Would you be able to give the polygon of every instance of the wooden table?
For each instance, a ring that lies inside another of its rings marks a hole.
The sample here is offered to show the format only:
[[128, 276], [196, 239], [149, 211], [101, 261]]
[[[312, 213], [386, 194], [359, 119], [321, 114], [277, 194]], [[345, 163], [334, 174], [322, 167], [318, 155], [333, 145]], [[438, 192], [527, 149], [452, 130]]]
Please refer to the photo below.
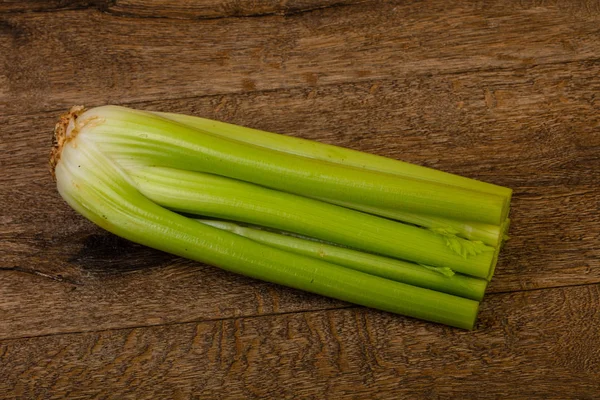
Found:
[[[447, 2], [443, 0], [405, 1], [300, 0], [296, 1], [169, 0], [35, 0], [24, 2], [7, 0], [0, 4], [0, 113], [2, 120], [0, 151], [0, 398], [236, 399], [245, 398], [369, 399], [374, 398], [600, 398], [600, 2], [592, 0], [551, 2], [526, 0]], [[59, 197], [46, 167], [53, 125], [58, 115], [73, 104], [98, 105], [107, 103], [198, 115], [372, 152], [514, 188], [511, 235], [485, 299], [476, 331], [469, 332], [367, 309], [245, 278], [129, 243], [99, 229], [72, 211]]]

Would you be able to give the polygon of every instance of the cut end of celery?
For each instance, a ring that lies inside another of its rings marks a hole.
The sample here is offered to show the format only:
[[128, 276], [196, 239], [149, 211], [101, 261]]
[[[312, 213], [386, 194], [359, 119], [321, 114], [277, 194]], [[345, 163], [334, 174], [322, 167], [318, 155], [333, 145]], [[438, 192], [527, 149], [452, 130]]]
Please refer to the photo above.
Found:
[[63, 146], [74, 138], [77, 134], [76, 123], [76, 119], [86, 110], [84, 106], [74, 106], [67, 112], [60, 116], [59, 120], [56, 124], [53, 133], [52, 146], [49, 163], [50, 171], [54, 181], [56, 181], [55, 170], [61, 156]]
[[510, 226], [511, 221], [510, 218], [507, 218], [502, 227], [502, 238], [501, 242], [498, 247], [501, 248], [505, 245], [503, 244], [510, 239], [510, 236], [508, 234]]
[[493, 259], [492, 260], [491, 267], [489, 271], [489, 273], [486, 279], [489, 283], [494, 275], [499, 256], [501, 248], [501, 246], [498, 246], [494, 251]]
[[477, 320], [480, 307], [480, 303], [478, 301], [475, 306], [474, 317], [470, 325], [464, 328], [471, 331], [475, 329], [476, 327]]

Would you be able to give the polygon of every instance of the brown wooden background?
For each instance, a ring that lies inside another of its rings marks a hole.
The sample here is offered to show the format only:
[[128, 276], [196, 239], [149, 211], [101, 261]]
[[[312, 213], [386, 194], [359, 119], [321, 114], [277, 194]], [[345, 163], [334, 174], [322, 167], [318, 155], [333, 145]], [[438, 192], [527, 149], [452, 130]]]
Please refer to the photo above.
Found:
[[[376, 399], [381, 398], [600, 398], [600, 2], [592, 0], [408, 1], [292, 0], [94, 0], [4, 1], [0, 3], [0, 357], [0, 398], [224, 398]], [[58, 115], [73, 104], [98, 105], [108, 103], [198, 115], [373, 152], [512, 187], [514, 191], [512, 233], [484, 302], [476, 331], [468, 332], [354, 306], [241, 277], [138, 246], [109, 235], [77, 215], [58, 196], [47, 169], [51, 130]]]

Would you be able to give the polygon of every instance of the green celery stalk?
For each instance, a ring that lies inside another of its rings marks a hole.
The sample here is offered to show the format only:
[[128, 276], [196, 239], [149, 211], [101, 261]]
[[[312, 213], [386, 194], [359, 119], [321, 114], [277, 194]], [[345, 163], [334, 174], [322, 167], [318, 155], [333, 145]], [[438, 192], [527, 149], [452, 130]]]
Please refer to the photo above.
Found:
[[232, 232], [269, 246], [318, 259], [384, 278], [412, 285], [471, 299], [481, 301], [487, 286], [487, 280], [475, 278], [438, 269], [433, 267], [429, 268], [412, 263], [362, 252], [329, 244], [249, 227], [225, 221], [209, 220], [198, 220], [202, 223]]
[[455, 271], [481, 278], [488, 278], [496, 252], [493, 248], [456, 237], [450, 238], [428, 230], [360, 212], [320, 201], [216, 175], [161, 167], [130, 167], [127, 171], [137, 187], [146, 197], [160, 205], [175, 211], [247, 223], [305, 235], [365, 251], [433, 266], [450, 268]]
[[67, 128], [74, 123], [72, 114], [63, 117], [57, 129], [51, 164], [56, 178], [58, 191], [70, 206], [101, 227], [115, 234], [138, 243], [181, 256], [220, 267], [229, 271], [366, 306], [467, 329], [473, 329], [478, 309], [478, 302], [385, 279], [319, 260], [273, 248], [220, 229], [205, 225], [165, 209], [146, 198], [135, 188], [126, 172], [92, 140], [89, 133]]
[[495, 225], [451, 219], [423, 214], [418, 214], [397, 210], [385, 209], [342, 201], [322, 199], [322, 200], [330, 203], [376, 215], [424, 227], [439, 233], [459, 236], [463, 238], [475, 241], [480, 241], [485, 244], [496, 248], [500, 245], [506, 231], [507, 218], [501, 225]]
[[212, 134], [271, 149], [334, 163], [422, 180], [460, 187], [465, 189], [487, 193], [503, 197], [510, 201], [512, 190], [508, 188], [417, 165], [367, 153], [299, 138], [254, 129], [194, 116], [172, 113], [154, 112], [154, 114], [162, 116]]
[[498, 225], [505, 220], [508, 210], [507, 200], [502, 196], [464, 189], [435, 182], [426, 181], [348, 166], [300, 156], [242, 142], [190, 127], [152, 113], [113, 106], [105, 106], [88, 110], [78, 117], [75, 130], [88, 133], [91, 140], [95, 141], [101, 150], [123, 165], [130, 163], [142, 163], [218, 174], [305, 196], [318, 197], [392, 209], [402, 209], [411, 212], [429, 214], [450, 218], [457, 218]]
[[[349, 166], [450, 185], [505, 197], [509, 203], [513, 191], [508, 188], [417, 165], [354, 150], [289, 136], [264, 131], [194, 116], [173, 113], [153, 112], [155, 114], [210, 133], [243, 142], [288, 153]], [[457, 219], [450, 219], [428, 214], [419, 214], [397, 209], [384, 209], [361, 204], [353, 204], [343, 201], [322, 200], [370, 213], [429, 228], [448, 231], [470, 240], [477, 240], [494, 247], [499, 246], [502, 239], [504, 222], [500, 225], [487, 224]]]

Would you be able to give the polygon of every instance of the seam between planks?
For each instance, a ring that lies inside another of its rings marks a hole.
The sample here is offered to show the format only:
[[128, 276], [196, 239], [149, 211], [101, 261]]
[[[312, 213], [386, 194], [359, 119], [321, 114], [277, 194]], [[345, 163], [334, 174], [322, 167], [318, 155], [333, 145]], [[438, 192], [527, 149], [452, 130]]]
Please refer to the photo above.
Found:
[[[193, 320], [174, 322], [159, 324], [148, 324], [114, 328], [93, 330], [95, 329], [66, 332], [60, 332], [36, 335], [20, 336], [0, 338], [0, 343], [25, 339], [34, 339], [44, 337], [74, 335], [90, 333], [98, 333], [127, 330], [164, 327], [225, 321], [232, 321], [248, 319], [268, 318], [294, 314], [305, 314], [340, 310], [363, 309], [368, 308], [351, 304], [346, 305], [306, 310], [251, 315], [204, 319], [200, 320]], [[521, 290], [487, 293], [485, 297], [515, 293], [520, 293], [567, 288], [592, 286], [599, 285], [600, 281], [595, 283], [579, 284]], [[410, 318], [406, 317], [399, 315], [403, 318]]]
[[583, 287], [593, 285], [600, 285], [600, 280], [598, 281], [578, 284], [564, 285], [548, 286], [533, 288], [526, 288], [514, 290], [507, 290], [490, 292], [485, 294], [485, 297], [493, 295], [498, 295], [519, 293], [523, 293], [540, 291], [547, 290], [557, 289], [570, 288]]
[[100, 3], [89, 2], [88, 4], [72, 5], [58, 6], [54, 8], [40, 8], [16, 10], [8, 10], [0, 11], [0, 16], [9, 16], [29, 14], [33, 14], [54, 13], [74, 11], [96, 10], [102, 12], [102, 7], [109, 7], [109, 2], [112, 3], [116, 0], [107, 0], [106, 2]]
[[349, 304], [344, 306], [338, 306], [305, 310], [249, 315], [233, 317], [211, 318], [196, 320], [192, 320], [173, 322], [158, 324], [152, 324], [136, 325], [113, 328], [93, 330], [95, 329], [86, 330], [63, 332], [52, 333], [36, 335], [20, 336], [0, 338], [0, 343], [7, 341], [25, 339], [32, 339], [42, 337], [46, 337], [68, 335], [74, 335], [88, 333], [96, 333], [134, 329], [153, 328], [165, 327], [192, 324], [198, 324], [207, 322], [215, 322], [245, 319], [267, 318], [295, 314], [302, 314], [314, 312], [333, 311], [346, 309], [359, 308], [359, 306]]
[[373, 0], [365, 0], [352, 3], [337, 2], [332, 4], [286, 11], [284, 10], [260, 13], [254, 13], [235, 15], [207, 16], [185, 17], [179, 17], [156, 15], [139, 15], [134, 12], [118, 11], [110, 8], [116, 5], [116, 0], [106, 0], [108, 1], [95, 3], [91, 2], [86, 5], [70, 6], [44, 9], [40, 8], [29, 10], [14, 10], [0, 11], [0, 15], [17, 15], [37, 13], [53, 13], [73, 11], [78, 11], [95, 10], [101, 13], [117, 18], [121, 17], [139, 19], [167, 19], [197, 21], [203, 21], [218, 20], [232, 18], [259, 18], [277, 16], [287, 17], [300, 15], [317, 11], [331, 9], [350, 7], [369, 3]]
[[369, 0], [364, 0], [356, 3], [344, 3], [340, 2], [327, 5], [287, 11], [285, 10], [261, 13], [255, 13], [235, 15], [226, 15], [210, 17], [211, 16], [185, 17], [181, 17], [150, 15], [141, 15], [130, 12], [112, 10], [108, 7], [104, 8], [98, 8], [99, 11], [111, 16], [138, 19], [168, 19], [192, 21], [203, 21], [218, 20], [232, 18], [244, 19], [245, 18], [258, 18], [273, 17], [277, 16], [282, 17], [293, 17], [317, 11], [324, 10], [344, 8], [369, 3]]

